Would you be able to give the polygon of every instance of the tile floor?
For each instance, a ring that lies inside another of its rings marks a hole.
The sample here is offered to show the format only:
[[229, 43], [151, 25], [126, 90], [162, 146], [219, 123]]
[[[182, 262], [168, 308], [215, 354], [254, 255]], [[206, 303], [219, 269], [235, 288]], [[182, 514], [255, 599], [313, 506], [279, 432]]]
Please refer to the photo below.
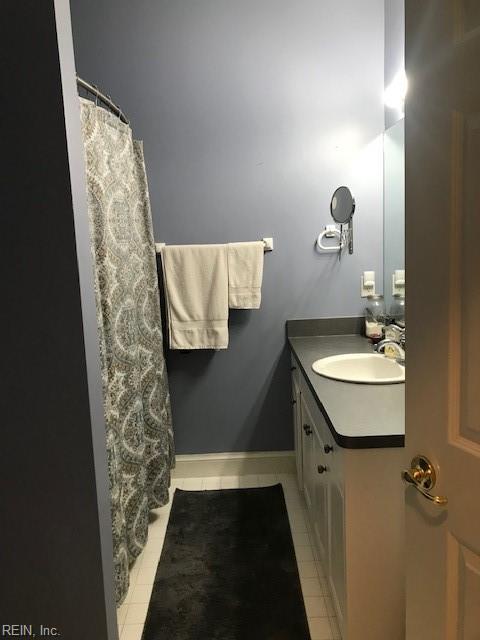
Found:
[[[171, 495], [178, 488], [188, 490], [196, 490], [238, 488], [265, 486], [282, 482], [286, 499], [307, 615], [310, 628], [311, 640], [338, 640], [340, 636], [329, 590], [324, 572], [317, 559], [308, 523], [303, 496], [298, 490], [295, 476], [287, 474], [274, 474], [270, 475], [230, 476], [201, 478], [176, 478], [172, 480]], [[165, 536], [171, 503], [153, 512], [156, 518], [150, 525], [148, 543], [132, 569], [130, 579], [130, 588], [125, 601], [117, 611], [120, 640], [140, 640], [147, 611], [155, 574]]]

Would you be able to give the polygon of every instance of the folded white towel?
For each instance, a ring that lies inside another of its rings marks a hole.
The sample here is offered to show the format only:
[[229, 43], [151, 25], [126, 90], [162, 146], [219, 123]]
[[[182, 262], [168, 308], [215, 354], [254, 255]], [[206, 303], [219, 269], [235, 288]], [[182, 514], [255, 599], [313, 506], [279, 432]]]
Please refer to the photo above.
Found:
[[224, 349], [228, 347], [228, 278], [227, 245], [168, 245], [162, 249], [162, 259], [165, 287], [169, 334], [169, 344], [171, 349]]
[[230, 308], [235, 309], [256, 309], [260, 307], [261, 297], [261, 288], [263, 275], [264, 245], [260, 240], [254, 242], [232, 243], [228, 244], [228, 276], [229, 296], [228, 303]]

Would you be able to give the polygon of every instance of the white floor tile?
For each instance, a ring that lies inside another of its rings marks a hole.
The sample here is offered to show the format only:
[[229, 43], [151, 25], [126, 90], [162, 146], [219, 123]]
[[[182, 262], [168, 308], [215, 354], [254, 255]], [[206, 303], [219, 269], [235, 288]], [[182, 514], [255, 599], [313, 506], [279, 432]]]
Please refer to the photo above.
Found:
[[313, 617], [327, 617], [327, 610], [325, 602], [325, 598], [322, 596], [305, 596], [304, 599], [306, 612], [308, 618]]
[[257, 476], [258, 478], [258, 486], [260, 487], [271, 486], [277, 484], [279, 482], [276, 474], [261, 474]]
[[287, 504], [287, 509], [290, 513], [290, 511], [300, 512], [304, 515], [307, 515], [306, 504], [301, 500], [297, 496], [292, 498], [288, 493], [287, 496], [286, 500]]
[[284, 494], [289, 497], [294, 498], [302, 502], [304, 501], [301, 493], [300, 493], [296, 484], [286, 481], [281, 482]]
[[310, 538], [307, 532], [294, 532], [292, 535], [295, 547], [302, 546], [311, 546]]
[[148, 602], [142, 603], [130, 603], [128, 609], [127, 614], [125, 620], [125, 625], [134, 624], [144, 624], [147, 612], [148, 606]]
[[333, 640], [341, 640], [341, 636], [338, 624], [338, 621], [336, 617], [333, 617], [329, 619], [331, 625], [332, 631], [332, 636]]
[[216, 490], [220, 489], [220, 483], [221, 479], [222, 478], [213, 476], [211, 477], [207, 477], [203, 479], [203, 484], [202, 486], [203, 490]]
[[330, 589], [328, 583], [327, 578], [319, 574], [319, 581], [323, 596], [324, 595], [330, 595]]
[[285, 496], [287, 508], [288, 513], [289, 512], [298, 512], [303, 513], [303, 506], [299, 499], [297, 498], [293, 498], [288, 495], [288, 494]]
[[136, 562], [130, 570], [129, 577], [130, 585], [135, 584], [136, 581], [140, 570], [140, 563]]
[[317, 577], [312, 577], [308, 578], [301, 578], [301, 582], [302, 592], [304, 597], [309, 596], [319, 596], [324, 595], [321, 585]]
[[[136, 582], [136, 578], [135, 576], [135, 581], [132, 581], [132, 579], [130, 575], [129, 587], [126, 595], [123, 602], [123, 605], [128, 605], [130, 602], [131, 595]], [[118, 607], [117, 609], [117, 617], [118, 615]]]
[[183, 491], [184, 490], [201, 490], [202, 488], [203, 482], [203, 478], [199, 477], [195, 477], [197, 478], [188, 478], [184, 479], [182, 486]]
[[118, 623], [122, 625], [124, 624], [128, 609], [128, 603], [124, 602], [117, 610], [117, 619]]
[[[288, 516], [290, 519], [295, 518], [304, 522], [306, 527], [306, 518], [305, 520], [306, 513], [301, 507], [295, 506], [290, 506], [288, 502], [287, 503], [287, 508]], [[308, 531], [307, 530], [305, 527], [305, 531]]]
[[242, 488], [249, 488], [258, 487], [258, 476], [256, 475], [245, 475], [239, 477], [239, 487]]
[[290, 525], [292, 532], [292, 533], [301, 532], [307, 532], [307, 526], [304, 518], [300, 517], [293, 517], [289, 516]]
[[318, 575], [322, 578], [326, 578], [326, 574], [323, 566], [322, 563], [317, 560], [316, 559], [317, 571]]
[[151, 532], [146, 546], [146, 550], [150, 552], [156, 552], [160, 555], [161, 550], [162, 550], [165, 537], [166, 533], [166, 528], [162, 530], [158, 529], [154, 536]]
[[153, 584], [156, 572], [156, 566], [150, 566], [148, 567], [142, 567], [139, 572], [136, 582], [137, 585], [148, 585]]
[[157, 567], [159, 561], [160, 555], [157, 551], [150, 551], [147, 545], [143, 554], [142, 563], [141, 567], [149, 567], [153, 566]]
[[143, 624], [131, 624], [129, 625], [124, 625], [121, 636], [121, 640], [140, 640], [143, 632]]
[[234, 488], [238, 488], [240, 485], [240, 477], [238, 476], [225, 476], [221, 478], [221, 480], [220, 485], [222, 489]]
[[155, 513], [152, 513], [150, 517], [149, 530], [149, 534], [153, 532], [158, 529], [165, 529], [168, 523], [170, 512], [163, 511]]
[[287, 499], [286, 503], [287, 507], [287, 511], [289, 515], [293, 515], [305, 518], [307, 514], [307, 513], [303, 508], [302, 504], [291, 502]]
[[280, 482], [285, 486], [289, 486], [294, 488], [297, 489], [297, 483], [296, 476], [293, 474], [277, 473], [279, 474], [276, 474], [279, 482]]
[[142, 585], [136, 584], [132, 590], [129, 602], [132, 603], [149, 603], [151, 595], [153, 584], [147, 585]]
[[312, 549], [310, 546], [298, 546], [300, 547], [295, 547], [295, 551], [297, 562], [314, 562], [314, 557]]
[[301, 561], [297, 562], [300, 578], [308, 578], [317, 577], [317, 569], [315, 563], [311, 561], [309, 562]]
[[325, 603], [327, 612], [327, 616], [334, 617], [336, 614], [331, 596], [329, 595], [325, 597]]
[[310, 628], [311, 640], [332, 640], [333, 636], [332, 631], [330, 624], [329, 619], [324, 617], [318, 617], [316, 618], [308, 618], [309, 628]]

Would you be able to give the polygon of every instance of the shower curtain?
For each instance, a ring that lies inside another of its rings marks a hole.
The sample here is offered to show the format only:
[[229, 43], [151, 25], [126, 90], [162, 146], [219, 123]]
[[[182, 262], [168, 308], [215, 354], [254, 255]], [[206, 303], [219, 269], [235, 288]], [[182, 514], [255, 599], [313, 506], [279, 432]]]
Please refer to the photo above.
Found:
[[146, 543], [150, 509], [164, 505], [169, 499], [170, 470], [174, 462], [173, 436], [167, 375], [164, 359], [155, 250], [142, 143], [132, 139], [132, 130], [114, 115], [86, 100], [80, 98], [87, 175], [88, 207], [95, 272], [97, 314], [106, 422], [106, 439], [110, 488], [116, 594], [117, 605], [123, 601], [129, 587], [129, 568]]

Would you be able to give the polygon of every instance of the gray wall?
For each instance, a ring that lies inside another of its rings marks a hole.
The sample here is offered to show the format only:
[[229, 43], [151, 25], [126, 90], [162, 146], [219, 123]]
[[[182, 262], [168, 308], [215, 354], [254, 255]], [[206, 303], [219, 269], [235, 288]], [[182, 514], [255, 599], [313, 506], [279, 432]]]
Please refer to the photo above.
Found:
[[2, 82], [9, 96], [3, 96], [0, 135], [4, 149], [0, 188], [2, 301], [0, 319], [3, 352], [0, 360], [2, 435], [0, 451], [0, 507], [1, 541], [0, 624], [33, 624], [38, 638], [40, 624], [56, 627], [64, 639], [118, 639], [114, 607], [110, 512], [100, 375], [86, 209], [84, 176], [68, 0], [3, 2], [0, 25]]
[[[405, 4], [404, 0], [385, 0], [385, 67], [384, 72], [385, 88], [389, 85], [399, 70], [404, 69], [405, 65]], [[403, 117], [397, 110], [385, 106], [385, 130], [390, 127]]]
[[[156, 238], [167, 243], [205, 243], [250, 240], [273, 235], [276, 251], [266, 256], [262, 307], [259, 311], [231, 312], [229, 350], [217, 353], [170, 353], [168, 359], [178, 453], [260, 450], [283, 450], [292, 448], [288, 354], [284, 341], [286, 318], [356, 315], [364, 310], [359, 294], [360, 273], [371, 268], [382, 281], [382, 169], [384, 18], [384, 0], [157, 0], [72, 0], [72, 10], [76, 59], [78, 72], [111, 93], [130, 117], [136, 136], [144, 139]], [[350, 185], [358, 203], [355, 218], [355, 254], [338, 261], [334, 255], [317, 255], [313, 241], [330, 220], [329, 203], [332, 191], [340, 184]]]

